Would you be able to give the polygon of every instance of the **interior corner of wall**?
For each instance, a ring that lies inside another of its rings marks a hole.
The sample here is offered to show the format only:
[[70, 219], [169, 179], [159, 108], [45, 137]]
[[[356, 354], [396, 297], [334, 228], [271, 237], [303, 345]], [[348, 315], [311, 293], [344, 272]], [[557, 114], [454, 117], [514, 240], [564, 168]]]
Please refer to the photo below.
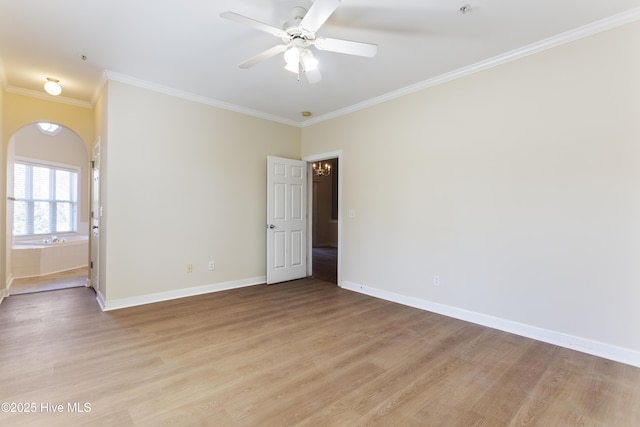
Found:
[[105, 300], [100, 290], [96, 289], [96, 299], [102, 311], [106, 311], [106, 305]]

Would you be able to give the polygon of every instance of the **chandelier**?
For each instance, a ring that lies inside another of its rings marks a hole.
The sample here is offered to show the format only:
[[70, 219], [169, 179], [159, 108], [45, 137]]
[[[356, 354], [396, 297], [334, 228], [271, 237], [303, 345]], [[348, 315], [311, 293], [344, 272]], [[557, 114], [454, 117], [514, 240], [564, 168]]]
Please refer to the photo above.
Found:
[[326, 176], [330, 175], [331, 171], [331, 165], [328, 163], [321, 164], [323, 163], [319, 162], [317, 163], [313, 163], [312, 166], [313, 172], [315, 176]]

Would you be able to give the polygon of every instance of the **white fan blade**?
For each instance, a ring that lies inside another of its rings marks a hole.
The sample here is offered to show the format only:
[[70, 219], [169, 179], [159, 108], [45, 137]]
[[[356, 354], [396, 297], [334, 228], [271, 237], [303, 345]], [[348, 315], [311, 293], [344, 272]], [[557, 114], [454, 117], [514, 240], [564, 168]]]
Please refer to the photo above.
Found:
[[306, 14], [300, 24], [300, 27], [314, 34], [326, 21], [340, 5], [340, 0], [316, 0]]
[[315, 69], [305, 71], [305, 74], [309, 83], [313, 84], [318, 82], [322, 80], [322, 77], [318, 67], [314, 68]]
[[360, 56], [367, 57], [374, 57], [377, 53], [377, 45], [373, 44], [329, 38], [317, 38], [314, 43], [317, 49], [327, 51]]
[[261, 22], [236, 13], [234, 12], [228, 11], [220, 14], [220, 17], [234, 21], [243, 24], [247, 25], [259, 30], [273, 35], [277, 37], [282, 37], [285, 33], [283, 30]]
[[287, 49], [288, 45], [277, 45], [245, 61], [238, 66], [241, 68], [246, 69], [252, 67], [258, 63], [270, 58], [278, 54], [283, 52]]

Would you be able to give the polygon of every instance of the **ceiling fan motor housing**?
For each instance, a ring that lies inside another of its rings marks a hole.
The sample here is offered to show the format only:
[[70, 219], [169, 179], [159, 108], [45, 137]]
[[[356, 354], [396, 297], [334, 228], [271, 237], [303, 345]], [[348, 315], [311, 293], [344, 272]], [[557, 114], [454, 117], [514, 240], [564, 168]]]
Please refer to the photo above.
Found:
[[[311, 43], [307, 42], [315, 39], [315, 34], [304, 29], [301, 25], [303, 19], [307, 12], [305, 8], [298, 6], [291, 9], [291, 13], [293, 20], [285, 22], [282, 28], [285, 33], [282, 37], [282, 40], [286, 43], [291, 43], [294, 45], [305, 47]], [[298, 40], [302, 40], [305, 43], [295, 42]]]

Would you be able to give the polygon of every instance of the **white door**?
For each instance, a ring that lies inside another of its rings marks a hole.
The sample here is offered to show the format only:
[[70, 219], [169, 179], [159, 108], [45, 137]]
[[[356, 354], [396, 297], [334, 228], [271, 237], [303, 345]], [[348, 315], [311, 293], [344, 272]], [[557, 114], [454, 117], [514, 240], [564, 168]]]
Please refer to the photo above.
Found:
[[307, 167], [306, 162], [278, 157], [268, 156], [267, 201], [267, 284], [270, 284], [307, 277], [307, 242], [306, 193]]
[[93, 148], [91, 194], [92, 194], [91, 209], [91, 233], [90, 240], [91, 244], [90, 251], [90, 278], [91, 286], [99, 293], [99, 238], [101, 209], [100, 202], [100, 142], [99, 138]]

